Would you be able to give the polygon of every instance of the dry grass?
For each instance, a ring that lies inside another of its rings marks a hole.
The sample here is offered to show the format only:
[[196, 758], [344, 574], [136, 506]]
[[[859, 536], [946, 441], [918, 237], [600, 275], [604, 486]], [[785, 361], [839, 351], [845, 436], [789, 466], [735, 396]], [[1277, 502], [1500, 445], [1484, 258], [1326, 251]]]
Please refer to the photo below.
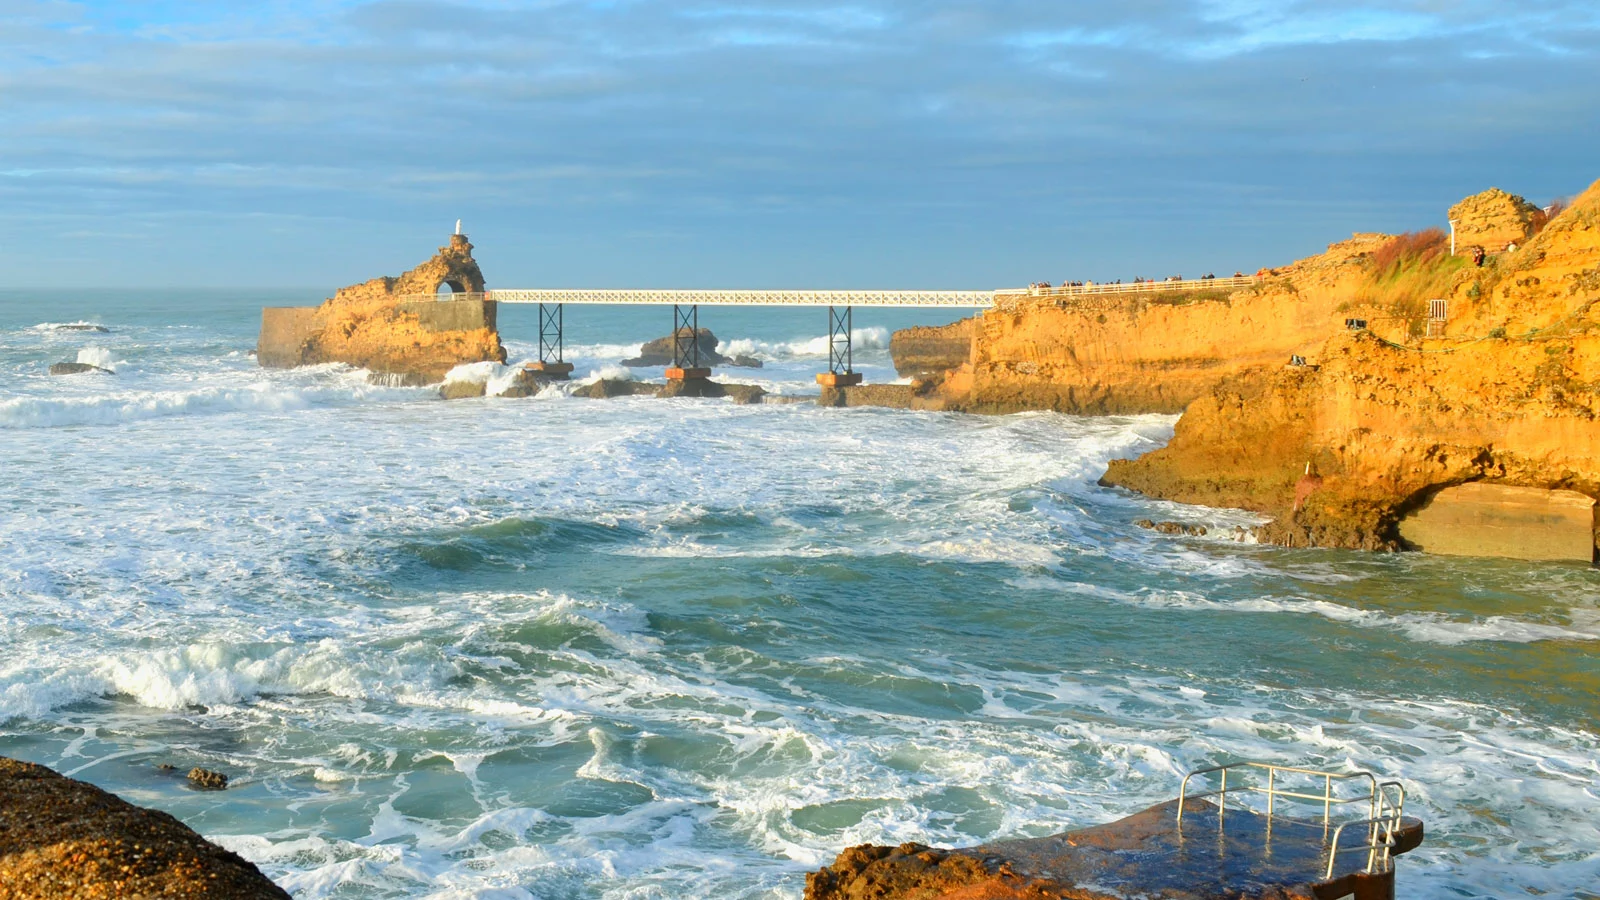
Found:
[[1364, 299], [1366, 303], [1384, 309], [1389, 316], [1412, 320], [1412, 332], [1420, 331], [1428, 300], [1448, 297], [1460, 272], [1472, 265], [1466, 256], [1451, 256], [1448, 251], [1449, 237], [1441, 228], [1432, 228], [1398, 236], [1377, 250], [1370, 259], [1370, 271]]

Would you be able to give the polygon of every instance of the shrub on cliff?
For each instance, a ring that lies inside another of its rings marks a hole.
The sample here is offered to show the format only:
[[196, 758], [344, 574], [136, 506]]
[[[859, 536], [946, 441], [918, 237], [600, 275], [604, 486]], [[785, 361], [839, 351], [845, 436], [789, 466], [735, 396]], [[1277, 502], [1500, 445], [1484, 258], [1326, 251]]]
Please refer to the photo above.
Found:
[[1420, 329], [1429, 299], [1448, 297], [1456, 277], [1468, 264], [1467, 257], [1449, 255], [1449, 236], [1440, 228], [1430, 228], [1400, 235], [1378, 248], [1370, 257], [1368, 281], [1364, 295], [1364, 303], [1385, 309], [1390, 316], [1411, 321], [1412, 332]]

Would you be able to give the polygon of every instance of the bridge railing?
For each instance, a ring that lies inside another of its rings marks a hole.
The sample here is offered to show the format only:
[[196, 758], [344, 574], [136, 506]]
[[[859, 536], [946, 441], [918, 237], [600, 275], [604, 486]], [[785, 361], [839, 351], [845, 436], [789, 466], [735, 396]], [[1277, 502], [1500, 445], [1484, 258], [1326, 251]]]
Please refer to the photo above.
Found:
[[1030, 297], [1068, 297], [1089, 295], [1124, 294], [1131, 293], [1144, 294], [1174, 291], [1190, 291], [1245, 288], [1258, 283], [1260, 279], [1254, 275], [1237, 277], [1152, 281], [1102, 284], [1090, 283], [1079, 285], [1052, 287], [1035, 287], [995, 291], [996, 300], [1012, 300]]

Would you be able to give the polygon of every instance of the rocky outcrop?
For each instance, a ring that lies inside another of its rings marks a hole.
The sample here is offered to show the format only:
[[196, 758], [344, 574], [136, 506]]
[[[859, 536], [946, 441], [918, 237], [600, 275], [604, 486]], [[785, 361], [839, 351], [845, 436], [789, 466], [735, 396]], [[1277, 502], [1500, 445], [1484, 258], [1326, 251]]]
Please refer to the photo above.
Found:
[[1491, 253], [1502, 252], [1509, 244], [1520, 244], [1531, 236], [1541, 209], [1522, 197], [1508, 193], [1497, 188], [1492, 188], [1463, 200], [1450, 208], [1447, 218], [1454, 223], [1457, 252], [1464, 252], [1475, 245]]
[[168, 814], [136, 807], [90, 784], [66, 778], [43, 766], [0, 757], [0, 900], [108, 900], [112, 898], [159, 897], [186, 900], [289, 900], [289, 894], [272, 884], [253, 864], [211, 843]]
[[[716, 351], [720, 341], [710, 329], [701, 328], [694, 332], [699, 355], [698, 365], [704, 367], [733, 367], [760, 368], [764, 365], [761, 360], [745, 355], [725, 356]], [[674, 364], [675, 338], [671, 335], [642, 344], [639, 356], [622, 361], [622, 365], [629, 367], [643, 367], [670, 366]], [[691, 331], [686, 327], [678, 331], [686, 339]]]
[[891, 337], [890, 352], [897, 374], [901, 377], [914, 377], [946, 372], [967, 363], [971, 356], [974, 319], [970, 318], [942, 326], [918, 326], [895, 331]]
[[572, 392], [572, 396], [593, 399], [608, 399], [616, 397], [643, 395], [653, 395], [660, 389], [660, 385], [622, 379], [598, 379], [592, 383], [575, 388]]
[[56, 376], [82, 374], [116, 374], [111, 370], [90, 364], [77, 362], [60, 362], [49, 365], [49, 374]]
[[[338, 362], [367, 368], [375, 372], [437, 381], [458, 364], [483, 361], [505, 362], [506, 355], [496, 328], [495, 302], [483, 298], [484, 280], [465, 235], [453, 235], [450, 243], [425, 263], [397, 277], [383, 277], [339, 290], [334, 297], [315, 308], [265, 308], [256, 357], [262, 366], [283, 367]], [[446, 284], [465, 299], [435, 300], [437, 289]]]

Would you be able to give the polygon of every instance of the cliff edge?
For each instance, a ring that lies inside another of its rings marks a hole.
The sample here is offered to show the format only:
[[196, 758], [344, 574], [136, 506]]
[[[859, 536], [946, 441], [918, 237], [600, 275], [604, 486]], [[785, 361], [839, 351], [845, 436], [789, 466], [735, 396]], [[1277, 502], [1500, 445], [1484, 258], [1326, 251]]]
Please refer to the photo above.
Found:
[[[496, 304], [483, 296], [485, 282], [465, 235], [457, 235], [430, 260], [397, 277], [381, 277], [341, 289], [319, 307], [264, 308], [257, 357], [262, 366], [283, 367], [341, 362], [417, 383], [437, 382], [457, 364], [486, 361], [504, 362], [507, 356], [496, 329]], [[441, 286], [449, 286], [452, 294], [436, 295]]]
[[[1207, 391], [1187, 408], [1169, 445], [1135, 460], [1114, 460], [1102, 481], [1163, 499], [1255, 510], [1274, 516], [1260, 536], [1285, 545], [1381, 549], [1406, 547], [1404, 521], [1423, 509], [1454, 499], [1453, 489], [1465, 485], [1567, 492], [1579, 501], [1570, 524], [1590, 529], [1590, 542], [1570, 557], [1595, 559], [1592, 516], [1580, 506], [1600, 493], [1600, 188], [1599, 181], [1519, 249], [1474, 264], [1421, 241], [1381, 272], [1369, 263], [1368, 284], [1349, 301], [1374, 303], [1387, 295], [1397, 315], [1414, 299], [1395, 294], [1406, 282], [1426, 284], [1447, 310], [1421, 333], [1374, 327], [1336, 333], [1309, 356], [1310, 365], [1242, 371]], [[1554, 526], [1546, 511], [1529, 515], [1527, 528]], [[1525, 205], [1503, 202], [1509, 217], [1526, 215]], [[1507, 491], [1507, 503], [1526, 500]]]

